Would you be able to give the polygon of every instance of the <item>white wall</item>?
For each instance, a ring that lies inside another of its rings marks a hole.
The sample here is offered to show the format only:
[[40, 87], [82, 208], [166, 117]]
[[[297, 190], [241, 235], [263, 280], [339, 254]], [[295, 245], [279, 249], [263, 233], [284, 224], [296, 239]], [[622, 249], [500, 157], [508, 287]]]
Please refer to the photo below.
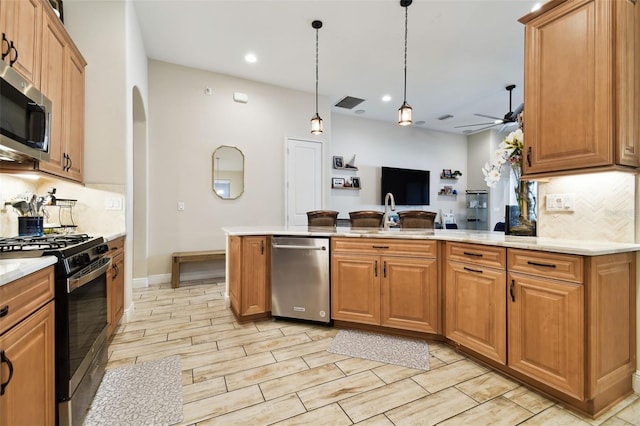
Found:
[[[359, 176], [361, 181], [361, 191], [349, 190], [331, 189], [331, 209], [339, 211], [339, 218], [348, 218], [348, 211], [372, 209], [382, 211], [380, 188], [381, 166], [426, 170], [430, 170], [430, 206], [401, 206], [399, 210], [415, 209], [448, 213], [451, 209], [456, 215], [456, 219], [461, 226], [466, 221], [465, 200], [464, 192], [467, 187], [467, 144], [465, 136], [436, 132], [415, 126], [401, 127], [394, 123], [370, 120], [343, 114], [332, 114], [332, 156], [342, 156], [347, 163], [355, 153], [358, 172], [331, 169], [331, 177], [346, 177]], [[463, 174], [459, 181], [440, 180], [441, 169], [460, 170]], [[456, 197], [440, 196], [437, 192], [445, 185], [453, 185], [460, 195]]]
[[[325, 133], [317, 137], [310, 134], [310, 119], [315, 111], [315, 95], [214, 73], [157, 61], [149, 61], [149, 247], [148, 269], [150, 275], [168, 273], [170, 269], [170, 256], [173, 251], [220, 249], [225, 247], [225, 237], [221, 227], [228, 226], [284, 224], [284, 150], [286, 137], [330, 141], [332, 125], [327, 99], [320, 97], [319, 113], [324, 119]], [[223, 200], [216, 196], [212, 187], [212, 154], [219, 145], [237, 146], [245, 155], [245, 191], [238, 200]], [[249, 100], [247, 104], [233, 102], [233, 93], [237, 91], [246, 93]], [[178, 201], [185, 203], [185, 211], [177, 211]], [[212, 88], [212, 95], [204, 94], [207, 87]]]

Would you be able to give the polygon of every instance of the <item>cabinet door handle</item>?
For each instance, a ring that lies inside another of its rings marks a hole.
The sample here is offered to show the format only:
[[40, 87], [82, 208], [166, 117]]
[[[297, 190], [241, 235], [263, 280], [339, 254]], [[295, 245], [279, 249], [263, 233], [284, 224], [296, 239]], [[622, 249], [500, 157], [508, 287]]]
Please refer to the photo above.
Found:
[[385, 260], [383, 263], [383, 277], [386, 278], [387, 276], [387, 264]]
[[478, 273], [484, 273], [482, 272], [484, 271], [480, 270], [469, 268], [465, 266], [463, 269], [467, 271]]
[[532, 164], [531, 162], [532, 148], [530, 145], [527, 150], [527, 164], [530, 168]]
[[7, 305], [1, 308], [0, 309], [0, 318], [5, 316], [8, 315], [9, 310], [9, 306]]
[[[3, 31], [2, 35], [2, 39], [1, 44], [2, 42], [2, 48], [1, 59], [4, 60], [7, 55], [11, 52], [11, 47], [9, 41], [6, 37], [6, 35]], [[6, 46], [6, 51], [4, 48], [5, 44]]]
[[550, 268], [556, 268], [556, 265], [554, 264], [539, 263], [539, 262], [528, 261], [527, 263], [530, 265], [535, 266]]
[[483, 254], [477, 253], [467, 252], [463, 252], [464, 255], [476, 257], [483, 257]]
[[510, 295], [513, 303], [514, 301], [515, 303], [515, 280], [513, 280], [511, 281], [510, 290]]
[[261, 246], [260, 251], [261, 249], [261, 255], [265, 254], [264, 253], [264, 240], [261, 241]]
[[15, 54], [14, 58], [12, 60], [10, 57], [9, 65], [12, 67], [15, 62], [17, 62], [18, 58], [18, 52], [12, 40], [10, 43], [10, 50], [12, 50]]
[[116, 264], [112, 264], [112, 268], [113, 272], [112, 279], [115, 279], [119, 274], [119, 269], [117, 265]]
[[6, 382], [0, 384], [0, 396], [4, 395], [6, 387], [7, 387], [12, 378], [13, 374], [13, 365], [10, 360], [6, 355], [4, 351], [0, 349], [0, 365], [5, 362], [8, 366], [9, 370], [9, 376]]
[[390, 246], [385, 246], [373, 245], [372, 248], [377, 249], [388, 249], [389, 247]]
[[67, 171], [69, 171], [71, 169], [72, 165], [72, 161], [70, 156], [68, 154], [67, 156], [68, 162]]
[[374, 264], [374, 276], [377, 277], [378, 275], [378, 261], [376, 260]]

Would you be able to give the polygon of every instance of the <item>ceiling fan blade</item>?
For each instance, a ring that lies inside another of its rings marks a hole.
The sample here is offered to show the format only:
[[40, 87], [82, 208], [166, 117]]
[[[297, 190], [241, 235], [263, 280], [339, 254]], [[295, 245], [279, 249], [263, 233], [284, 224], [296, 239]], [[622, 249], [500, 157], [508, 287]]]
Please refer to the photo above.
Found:
[[490, 128], [500, 124], [500, 123], [496, 124], [492, 124], [488, 126], [478, 129], [473, 130], [470, 132], [468, 133], [476, 133]]
[[[493, 116], [481, 114], [475, 114], [473, 115], [478, 116], [491, 119], [498, 120], [503, 120], [503, 118], [501, 118]], [[497, 124], [501, 124], [499, 123], [494, 123]]]
[[457, 126], [453, 127], [455, 128], [472, 127], [477, 126], [490, 125], [488, 124], [495, 125], [495, 123], [478, 123], [476, 124], [465, 125]]
[[505, 133], [505, 129], [506, 130], [515, 125], [517, 125], [518, 124], [514, 122], [510, 122], [508, 123], [504, 123], [498, 131], [497, 133], [500, 134]]

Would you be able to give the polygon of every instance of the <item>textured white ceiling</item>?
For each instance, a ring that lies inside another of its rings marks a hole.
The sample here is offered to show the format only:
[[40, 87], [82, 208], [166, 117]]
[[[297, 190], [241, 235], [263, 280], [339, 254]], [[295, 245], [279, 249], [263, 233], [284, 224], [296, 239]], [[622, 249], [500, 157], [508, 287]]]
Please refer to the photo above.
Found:
[[[329, 97], [332, 105], [347, 95], [366, 100], [351, 111], [334, 107], [336, 113], [354, 114], [357, 109], [366, 111], [359, 116], [373, 119], [396, 122], [403, 95], [404, 10], [396, 0], [134, 0], [146, 49], [150, 58], [231, 75], [313, 93], [315, 89], [315, 30], [310, 26], [313, 19], [323, 20], [324, 26], [319, 31], [319, 93]], [[482, 127], [455, 129], [454, 126], [488, 122], [492, 120], [472, 115], [477, 113], [501, 117], [509, 110], [507, 84], [517, 84], [513, 94], [513, 110], [523, 101], [523, 68], [524, 26], [516, 20], [529, 12], [535, 0], [414, 0], [408, 11], [408, 48], [407, 101], [414, 109], [414, 122], [425, 121], [420, 127], [457, 133]], [[243, 58], [249, 51], [257, 54], [258, 63], [247, 64]], [[455, 117], [444, 122], [436, 119], [449, 113]], [[386, 104], [380, 100], [385, 93], [393, 99]], [[315, 105], [309, 105], [309, 118], [315, 111]]]

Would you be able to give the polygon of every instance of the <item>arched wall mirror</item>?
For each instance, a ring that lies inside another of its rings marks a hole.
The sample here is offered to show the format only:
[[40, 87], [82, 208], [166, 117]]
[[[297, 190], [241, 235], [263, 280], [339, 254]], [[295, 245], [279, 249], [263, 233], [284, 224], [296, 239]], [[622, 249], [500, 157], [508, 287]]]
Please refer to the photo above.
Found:
[[244, 191], [244, 155], [238, 148], [230, 146], [222, 145], [215, 150], [212, 156], [212, 170], [213, 190], [216, 195], [223, 199], [237, 199]]

